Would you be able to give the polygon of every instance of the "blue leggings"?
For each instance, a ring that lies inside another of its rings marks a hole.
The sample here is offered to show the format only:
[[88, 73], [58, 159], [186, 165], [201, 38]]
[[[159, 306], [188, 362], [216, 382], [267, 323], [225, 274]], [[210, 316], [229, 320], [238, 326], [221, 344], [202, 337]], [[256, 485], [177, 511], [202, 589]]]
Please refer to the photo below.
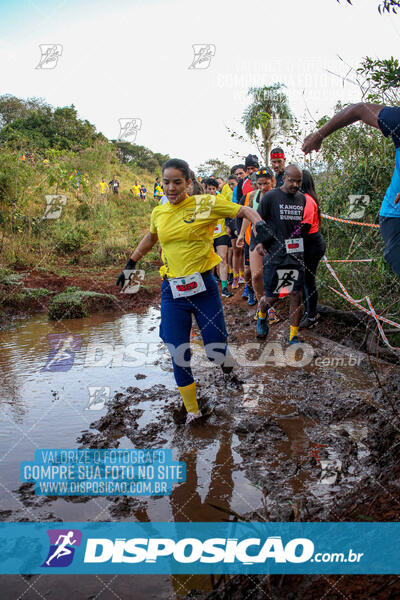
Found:
[[192, 324], [192, 314], [194, 314], [202, 336], [208, 359], [224, 365], [227, 348], [226, 340], [227, 336], [222, 305], [218, 287], [214, 277], [211, 273], [207, 273], [203, 278], [206, 288], [204, 292], [185, 298], [173, 298], [169, 282], [164, 279], [161, 290], [161, 314], [160, 337], [167, 345], [172, 357], [175, 380], [179, 387], [190, 385], [194, 381], [190, 365], [190, 336]]

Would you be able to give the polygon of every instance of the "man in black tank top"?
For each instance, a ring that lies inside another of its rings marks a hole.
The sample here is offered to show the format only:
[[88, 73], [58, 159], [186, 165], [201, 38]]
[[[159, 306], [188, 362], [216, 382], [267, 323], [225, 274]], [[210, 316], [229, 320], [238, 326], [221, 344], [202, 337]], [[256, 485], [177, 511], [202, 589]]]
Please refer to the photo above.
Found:
[[268, 226], [269, 238], [262, 245], [256, 237], [257, 250], [264, 254], [263, 269], [264, 296], [260, 299], [257, 326], [257, 337], [264, 338], [268, 335], [267, 312], [275, 303], [284, 288], [290, 293], [290, 325], [289, 344], [298, 343], [297, 337], [301, 315], [302, 292], [304, 275], [304, 251], [301, 230], [301, 223], [306, 202], [305, 196], [299, 191], [302, 180], [302, 171], [295, 165], [289, 165], [284, 173], [282, 186], [264, 194], [258, 208], [258, 212]]

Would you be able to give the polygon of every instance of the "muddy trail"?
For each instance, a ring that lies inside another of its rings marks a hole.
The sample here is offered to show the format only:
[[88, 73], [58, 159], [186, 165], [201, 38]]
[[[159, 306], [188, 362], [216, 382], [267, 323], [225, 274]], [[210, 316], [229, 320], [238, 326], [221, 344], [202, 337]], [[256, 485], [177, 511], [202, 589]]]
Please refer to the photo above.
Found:
[[[267, 342], [259, 343], [255, 340], [254, 312], [238, 296], [224, 303], [229, 339], [233, 347], [246, 349], [247, 363], [242, 359], [231, 375], [224, 375], [218, 366], [207, 363], [198, 333], [194, 327], [192, 339], [193, 354], [192, 367], [198, 389], [199, 402], [207, 416], [201, 422], [187, 428], [183, 425], [185, 417], [178, 394], [174, 387], [169, 357], [161, 342], [154, 365], [169, 377], [165, 384], [150, 382], [148, 368], [136, 374], [129, 386], [124, 386], [109, 400], [102, 415], [92, 420], [87, 428], [75, 432], [75, 448], [172, 448], [175, 460], [186, 462], [187, 478], [185, 483], [175, 486], [171, 496], [96, 498], [66, 497], [62, 499], [35, 497], [31, 484], [23, 484], [16, 489], [21, 507], [0, 513], [3, 520], [27, 520], [26, 509], [39, 520], [67, 520], [76, 514], [90, 514], [90, 505], [96, 503], [96, 521], [213, 521], [236, 520], [279, 521], [397, 521], [399, 517], [400, 434], [400, 366], [356, 351], [354, 339], [346, 336], [341, 344], [322, 335], [329, 325], [304, 332], [302, 339], [312, 350], [312, 358], [303, 364], [298, 355], [288, 354], [286, 338], [288, 328], [284, 306], [278, 312], [282, 321], [272, 326]], [[135, 598], [266, 599], [320, 600], [353, 599], [394, 599], [400, 597], [400, 578], [393, 576], [197, 576], [152, 577], [151, 585], [145, 576], [101, 578], [102, 582], [112, 582], [112, 591], [123, 597], [130, 581], [135, 585]], [[58, 597], [95, 598], [90, 577], [79, 576], [80, 588], [63, 577], [65, 588]], [[159, 321], [156, 298], [156, 303], [152, 327]], [[33, 583], [38, 577], [26, 578]]]

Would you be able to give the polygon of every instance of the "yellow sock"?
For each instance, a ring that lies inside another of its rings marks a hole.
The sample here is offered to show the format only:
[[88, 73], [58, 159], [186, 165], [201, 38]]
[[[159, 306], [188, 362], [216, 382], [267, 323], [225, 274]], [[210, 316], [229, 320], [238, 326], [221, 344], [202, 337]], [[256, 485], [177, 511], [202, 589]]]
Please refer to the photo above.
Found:
[[196, 386], [195, 381], [187, 386], [182, 387], [178, 387], [180, 393], [185, 407], [188, 412], [192, 412], [196, 413], [199, 412], [199, 409], [196, 397]]
[[234, 273], [234, 278], [238, 278], [239, 276], [239, 274], [238, 273]]
[[229, 274], [233, 273], [233, 269], [232, 268], [228, 266], [228, 272]]
[[259, 310], [258, 313], [257, 312], [259, 318], [264, 319], [267, 317], [267, 313], [265, 313]]
[[240, 277], [244, 277], [244, 271], [239, 271], [239, 275]]
[[291, 325], [290, 328], [289, 342], [290, 341], [291, 341], [293, 337], [298, 335], [299, 327], [296, 327]]

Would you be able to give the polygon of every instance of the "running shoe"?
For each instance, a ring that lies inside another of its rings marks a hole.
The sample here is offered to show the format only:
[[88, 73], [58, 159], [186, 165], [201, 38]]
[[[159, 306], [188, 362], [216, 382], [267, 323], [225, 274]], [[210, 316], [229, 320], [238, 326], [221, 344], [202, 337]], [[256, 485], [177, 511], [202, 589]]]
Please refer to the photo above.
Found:
[[239, 287], [239, 278], [235, 277], [233, 279], [232, 285], [232, 289], [238, 289]]
[[318, 318], [316, 317], [309, 317], [306, 313], [301, 320], [299, 325], [300, 329], [311, 328], [318, 324]]
[[254, 290], [250, 289], [249, 290], [248, 301], [248, 305], [251, 306], [253, 306], [257, 304], [257, 301], [256, 296]]
[[249, 295], [249, 289], [247, 285], [247, 283], [245, 286], [241, 297], [244, 299], [247, 299]]
[[268, 324], [271, 325], [276, 323], [279, 322], [279, 318], [277, 316], [274, 308], [270, 308], [268, 311]]
[[223, 290], [222, 288], [221, 294], [222, 296], [227, 297], [232, 297], [233, 295], [233, 293], [232, 292], [227, 289], [229, 288], [224, 288]]
[[246, 284], [244, 277], [240, 276], [239, 277], [238, 281], [239, 283], [240, 284]]
[[300, 343], [299, 338], [298, 340], [298, 336], [293, 336], [293, 337], [288, 343], [288, 345], [292, 345]]
[[267, 337], [269, 330], [269, 328], [267, 322], [267, 318], [261, 319], [263, 318], [257, 317], [257, 325], [256, 330], [257, 338], [258, 338], [262, 339]]
[[200, 411], [196, 413], [190, 412], [188, 412], [186, 418], [185, 426], [187, 426], [192, 423], [198, 419], [202, 416], [201, 412]]

